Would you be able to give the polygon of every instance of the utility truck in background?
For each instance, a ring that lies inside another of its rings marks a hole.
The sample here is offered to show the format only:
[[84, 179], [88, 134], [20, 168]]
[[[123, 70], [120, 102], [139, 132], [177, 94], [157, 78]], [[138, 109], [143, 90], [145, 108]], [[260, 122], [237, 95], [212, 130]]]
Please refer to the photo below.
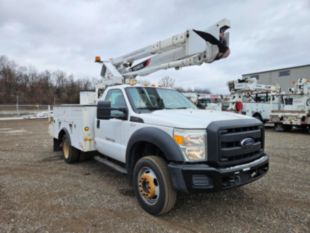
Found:
[[222, 97], [219, 95], [207, 94], [191, 92], [184, 92], [182, 94], [195, 104], [199, 109], [213, 110], [218, 111], [222, 111]]
[[290, 93], [281, 95], [281, 100], [282, 108], [278, 110], [273, 110], [271, 114], [271, 120], [275, 125], [275, 130], [280, 131], [291, 131], [292, 127], [296, 127], [306, 129], [310, 134], [310, 80], [304, 79], [298, 79], [293, 88], [290, 89]]
[[227, 83], [230, 91], [229, 104], [227, 111], [232, 111], [240, 113], [249, 116], [251, 116], [265, 123], [270, 121], [270, 117], [273, 110], [281, 110], [281, 102], [280, 87], [274, 86], [275, 85], [258, 84], [256, 78], [249, 78], [245, 79], [234, 80]]
[[51, 133], [54, 139], [54, 150], [63, 150], [64, 160], [68, 163], [74, 163], [87, 156], [91, 157], [127, 175], [132, 185], [137, 199], [141, 207], [146, 211], [154, 215], [161, 215], [171, 210], [176, 202], [177, 192], [226, 190], [250, 183], [262, 177], [268, 171], [268, 156], [265, 152], [264, 133], [264, 127], [262, 123], [254, 118], [233, 113], [204, 110], [200, 110], [183, 95], [174, 89], [150, 87], [135, 84], [136, 76], [146, 75], [162, 69], [179, 68], [213, 62], [229, 56], [229, 35], [230, 21], [223, 19], [205, 31], [191, 29], [146, 47], [137, 50], [123, 56], [106, 61], [102, 61], [100, 57], [96, 57], [96, 61], [102, 64], [101, 74], [103, 79], [96, 89], [96, 104], [72, 105], [62, 105], [54, 107], [54, 114], [51, 123]]
[[199, 94], [197, 103], [197, 107], [201, 109], [212, 110], [218, 111], [222, 111], [222, 98], [220, 95], [206, 94]]

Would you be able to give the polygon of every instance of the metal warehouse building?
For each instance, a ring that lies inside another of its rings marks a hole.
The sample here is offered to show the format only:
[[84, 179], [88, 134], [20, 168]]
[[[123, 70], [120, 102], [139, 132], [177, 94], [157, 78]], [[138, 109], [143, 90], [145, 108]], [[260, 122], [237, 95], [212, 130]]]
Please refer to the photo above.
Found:
[[304, 65], [277, 69], [264, 71], [252, 73], [244, 74], [243, 73], [242, 78], [255, 78], [257, 79], [259, 84], [265, 84], [274, 85], [279, 84], [281, 88], [281, 90], [287, 92], [289, 88], [293, 87], [293, 82], [300, 78], [305, 78], [309, 80], [310, 80], [310, 64], [306, 64], [308, 65]]

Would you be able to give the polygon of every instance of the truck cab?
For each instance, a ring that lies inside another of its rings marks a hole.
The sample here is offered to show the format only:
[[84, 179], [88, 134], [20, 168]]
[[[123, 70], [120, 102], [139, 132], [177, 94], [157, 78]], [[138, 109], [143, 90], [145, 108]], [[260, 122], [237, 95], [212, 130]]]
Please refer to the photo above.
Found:
[[[253, 181], [263, 176], [268, 171], [268, 157], [264, 151], [264, 128], [261, 122], [253, 118], [234, 113], [200, 110], [180, 93], [172, 89], [137, 86], [122, 85], [112, 87], [107, 89], [98, 104], [95, 132], [95, 139], [97, 150], [101, 153], [122, 163], [134, 184], [136, 180], [140, 180], [144, 173], [135, 172], [135, 166], [139, 160], [146, 156], [157, 156], [166, 162], [173, 190], [184, 192], [194, 191], [209, 191], [222, 190], [240, 186]], [[156, 172], [150, 170], [152, 180], [156, 180]], [[156, 196], [160, 194], [155, 192]]]

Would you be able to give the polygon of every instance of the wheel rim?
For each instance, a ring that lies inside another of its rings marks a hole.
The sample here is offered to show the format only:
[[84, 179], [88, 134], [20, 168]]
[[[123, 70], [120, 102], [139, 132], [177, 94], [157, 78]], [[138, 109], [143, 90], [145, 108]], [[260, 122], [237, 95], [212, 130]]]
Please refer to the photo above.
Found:
[[63, 147], [63, 152], [65, 159], [68, 159], [69, 157], [69, 147], [68, 143], [64, 142]]
[[138, 177], [138, 188], [140, 197], [142, 198], [144, 202], [150, 205], [152, 205], [156, 204], [159, 198], [160, 194], [160, 189], [158, 179], [155, 173], [151, 168], [147, 167], [143, 167], [139, 172]]

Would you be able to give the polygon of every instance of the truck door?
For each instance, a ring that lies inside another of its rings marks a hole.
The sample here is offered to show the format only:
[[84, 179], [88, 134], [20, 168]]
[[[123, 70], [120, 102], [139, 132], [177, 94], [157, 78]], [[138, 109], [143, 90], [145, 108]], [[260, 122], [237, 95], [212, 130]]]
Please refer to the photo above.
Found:
[[[122, 143], [122, 136], [123, 132], [122, 131], [124, 124], [128, 124], [128, 119], [120, 119], [116, 118], [120, 115], [120, 111], [116, 110], [112, 110], [111, 113], [112, 118], [107, 120], [102, 120], [104, 119], [97, 120], [96, 130], [95, 131], [96, 147], [99, 152], [114, 159], [118, 160], [125, 163], [125, 157], [123, 154], [124, 151]], [[111, 108], [128, 108], [123, 94], [120, 89], [112, 89], [108, 91], [108, 92], [104, 100], [111, 102]]]

